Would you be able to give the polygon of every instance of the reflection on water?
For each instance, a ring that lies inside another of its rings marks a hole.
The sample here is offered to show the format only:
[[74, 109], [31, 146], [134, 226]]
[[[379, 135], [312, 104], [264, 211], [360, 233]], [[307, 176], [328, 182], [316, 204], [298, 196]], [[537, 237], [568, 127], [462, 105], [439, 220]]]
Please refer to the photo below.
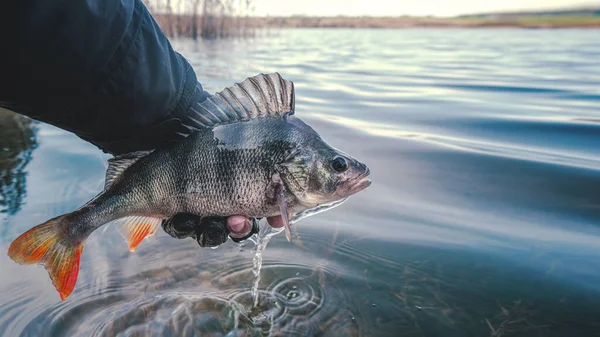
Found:
[[[214, 92], [255, 73], [277, 71], [297, 84], [296, 113], [319, 132], [328, 142], [369, 164], [373, 185], [337, 208], [299, 221], [292, 229], [295, 243], [289, 244], [281, 234], [273, 238], [265, 251], [259, 286], [260, 305], [252, 310], [253, 245], [228, 243], [215, 250], [200, 249], [194, 240], [174, 240], [161, 231], [131, 255], [115, 229], [110, 227], [94, 232], [86, 243], [77, 286], [68, 301], [60, 302], [43, 268], [19, 266], [0, 253], [0, 331], [7, 336], [141, 336], [145, 335], [284, 336], [588, 336], [598, 335], [600, 298], [600, 135], [599, 124], [600, 50], [594, 30], [306, 30], [283, 30], [278, 36], [262, 39], [200, 42], [178, 41], [176, 45], [194, 65], [207, 90]], [[74, 210], [101, 190], [107, 156], [74, 136], [42, 124], [36, 134], [39, 146], [22, 172], [27, 174], [27, 202], [11, 215], [1, 213], [0, 249], [6, 251], [9, 243], [23, 231], [54, 216]]]
[[21, 116], [0, 108], [0, 213], [6, 213], [12, 215], [19, 211], [26, 192], [25, 188], [26, 184], [26, 176], [25, 167], [31, 159], [32, 151], [36, 148], [37, 144], [35, 135], [36, 131], [32, 121], [28, 118]]

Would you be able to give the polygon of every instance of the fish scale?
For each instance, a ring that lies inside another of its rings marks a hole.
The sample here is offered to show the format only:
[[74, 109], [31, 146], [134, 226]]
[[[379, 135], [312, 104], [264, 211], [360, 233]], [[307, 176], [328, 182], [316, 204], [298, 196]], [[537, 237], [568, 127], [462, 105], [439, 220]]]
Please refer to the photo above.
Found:
[[216, 94], [193, 109], [200, 115], [190, 117], [190, 128], [195, 131], [180, 142], [150, 151], [135, 152], [110, 159], [104, 191], [80, 208], [70, 213], [57, 217], [33, 228], [16, 239], [9, 248], [9, 256], [17, 262], [25, 264], [41, 263], [45, 266], [62, 299], [66, 299], [74, 289], [79, 269], [79, 261], [85, 239], [98, 228], [113, 221], [133, 252], [145, 238], [154, 234], [162, 221], [181, 213], [189, 213], [200, 217], [213, 216], [243, 216], [255, 218], [266, 217], [271, 226], [285, 226], [287, 239], [291, 240], [289, 218], [296, 219], [320, 212], [370, 185], [368, 168], [352, 157], [330, 146], [309, 126], [294, 116], [294, 96], [293, 83], [285, 80], [278, 74], [261, 74]]

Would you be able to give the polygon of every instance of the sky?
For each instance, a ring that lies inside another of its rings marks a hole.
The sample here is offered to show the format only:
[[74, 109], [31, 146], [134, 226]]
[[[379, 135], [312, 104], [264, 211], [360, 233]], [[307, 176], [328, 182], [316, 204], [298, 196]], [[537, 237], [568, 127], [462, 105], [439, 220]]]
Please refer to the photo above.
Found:
[[255, 15], [285, 16], [294, 15], [329, 16], [345, 15], [350, 16], [398, 16], [402, 15], [421, 16], [431, 15], [436, 16], [450, 16], [473, 13], [522, 10], [541, 10], [580, 6], [591, 6], [600, 7], [600, 1], [564, 0], [441, 0], [302, 0], [298, 1], [290, 0], [254, 0], [255, 9]]

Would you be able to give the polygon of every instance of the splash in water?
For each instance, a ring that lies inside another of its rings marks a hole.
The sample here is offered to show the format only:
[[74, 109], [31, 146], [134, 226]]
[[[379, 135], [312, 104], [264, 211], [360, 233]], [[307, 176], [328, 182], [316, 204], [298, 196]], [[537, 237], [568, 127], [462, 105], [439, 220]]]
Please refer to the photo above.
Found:
[[255, 246], [255, 251], [253, 261], [253, 268], [254, 282], [251, 290], [251, 294], [253, 299], [253, 307], [257, 307], [259, 300], [259, 293], [258, 289], [260, 281], [260, 272], [262, 265], [262, 254], [266, 248], [267, 244], [273, 236], [283, 231], [283, 228], [279, 228], [275, 229], [270, 226], [262, 220], [259, 224], [259, 231], [256, 237]]
[[[258, 307], [259, 301], [259, 293], [258, 289], [260, 281], [260, 273], [262, 265], [262, 254], [271, 238], [276, 235], [282, 232], [285, 228], [274, 229], [262, 220], [259, 224], [259, 232], [256, 237], [255, 246], [255, 252], [253, 260], [253, 268], [254, 282], [251, 290], [251, 294], [253, 299], [253, 306], [254, 308]], [[300, 212], [294, 215], [290, 220], [290, 224], [292, 224], [307, 217], [329, 210], [338, 206], [345, 202], [349, 198], [342, 198], [344, 199], [337, 200], [317, 206], [317, 207]]]

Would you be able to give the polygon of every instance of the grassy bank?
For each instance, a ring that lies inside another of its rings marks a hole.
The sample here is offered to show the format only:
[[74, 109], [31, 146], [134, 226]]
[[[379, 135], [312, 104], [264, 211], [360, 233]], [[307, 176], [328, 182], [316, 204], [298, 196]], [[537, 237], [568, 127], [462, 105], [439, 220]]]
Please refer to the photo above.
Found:
[[446, 18], [432, 17], [413, 17], [409, 16], [393, 17], [350, 17], [346, 16], [330, 17], [300, 16], [276, 17], [262, 17], [252, 16], [252, 0], [245, 0], [241, 6], [234, 0], [184, 0], [179, 2], [180, 7], [176, 8], [169, 0], [145, 0], [160, 26], [170, 37], [215, 38], [252, 36], [257, 28], [412, 28], [416, 27], [449, 28], [474, 28], [497, 27], [532, 28], [600, 28], [600, 9], [571, 10], [548, 12], [487, 13]]
[[[215, 25], [212, 31], [213, 37], [236, 37], [253, 35], [253, 31], [258, 28], [398, 28], [473, 28], [509, 27], [520, 28], [600, 28], [600, 16], [528, 16], [506, 17], [465, 17], [445, 18], [423, 17], [243, 17], [220, 16], [212, 19]], [[194, 37], [194, 19], [201, 23], [202, 17], [194, 18], [188, 15], [176, 15], [156, 14], [156, 19], [168, 36], [175, 36]]]
[[423, 27], [438, 27], [442, 28], [463, 27], [467, 28], [490, 27], [548, 28], [600, 28], [600, 16], [592, 15], [568, 15], [542, 16], [533, 15], [529, 16], [503, 16], [439, 18], [431, 17], [290, 17], [252, 18], [256, 21], [252, 26], [281, 27], [315, 27], [326, 28], [330, 27], [361, 28], [400, 28]]

